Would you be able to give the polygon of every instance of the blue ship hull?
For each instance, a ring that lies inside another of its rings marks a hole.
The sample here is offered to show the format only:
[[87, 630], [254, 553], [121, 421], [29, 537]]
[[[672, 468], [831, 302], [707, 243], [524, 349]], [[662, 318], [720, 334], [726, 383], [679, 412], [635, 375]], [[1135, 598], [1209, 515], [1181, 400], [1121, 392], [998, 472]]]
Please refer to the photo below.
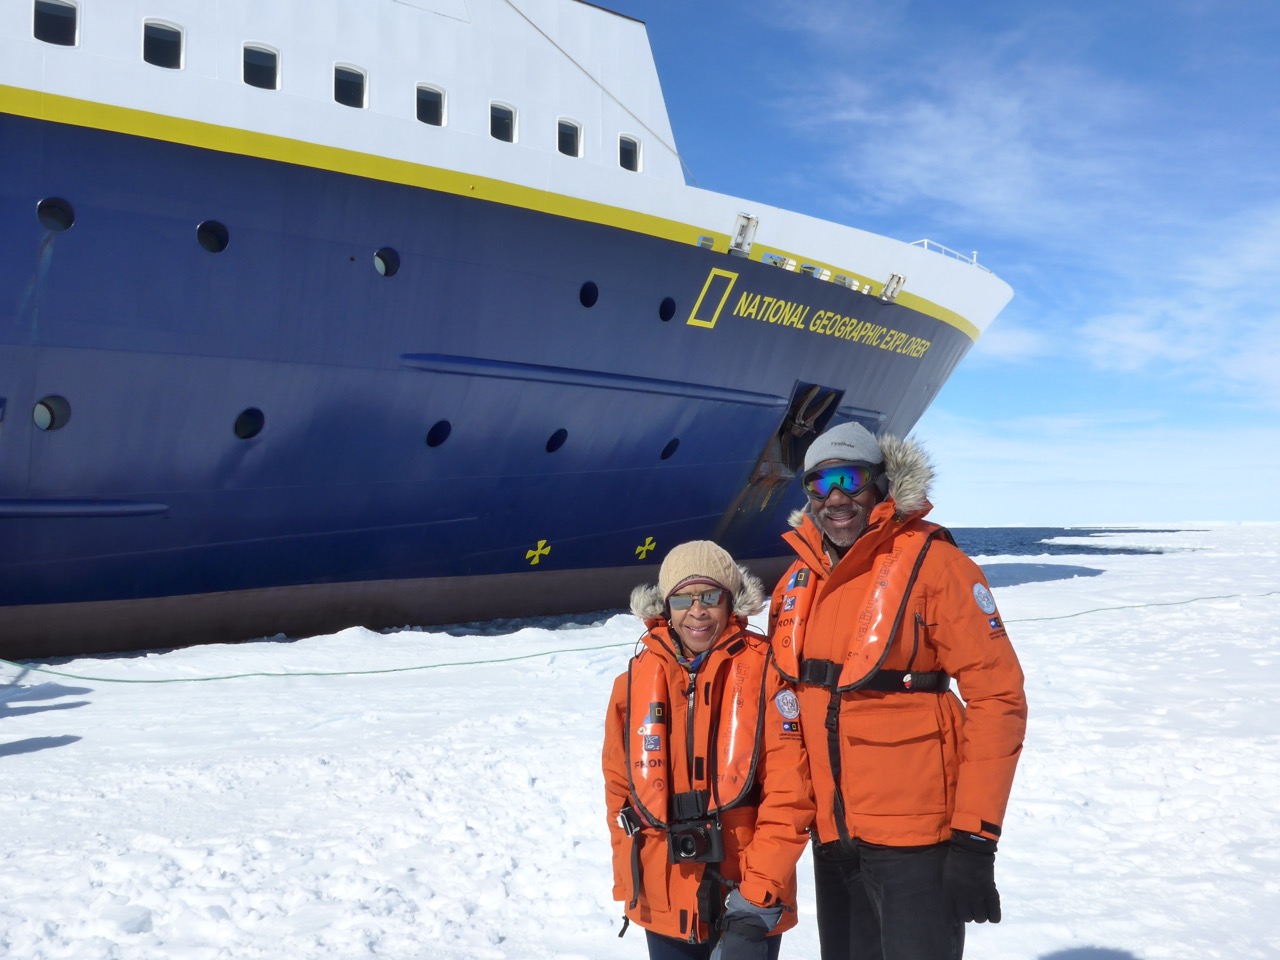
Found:
[[[378, 627], [617, 607], [675, 543], [715, 536], [740, 558], [770, 570], [789, 511], [804, 502], [793, 474], [810, 431], [847, 418], [902, 435], [911, 428], [973, 341], [961, 329], [904, 306], [788, 270], [628, 229], [450, 191], [0, 113], [0, 654], [8, 658], [316, 632], [354, 624]], [[36, 216], [38, 202], [57, 197], [75, 214], [70, 230], [50, 229]], [[32, 421], [37, 403], [49, 396], [66, 400], [65, 427], [43, 430]], [[197, 241], [198, 224], [224, 224], [226, 249], [212, 253]]]

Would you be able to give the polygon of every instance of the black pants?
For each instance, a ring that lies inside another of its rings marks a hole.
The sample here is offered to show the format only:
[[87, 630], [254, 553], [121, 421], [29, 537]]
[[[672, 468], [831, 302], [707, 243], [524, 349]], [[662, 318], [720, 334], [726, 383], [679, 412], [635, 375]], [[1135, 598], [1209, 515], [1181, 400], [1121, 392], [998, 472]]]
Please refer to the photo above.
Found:
[[[683, 940], [656, 934], [646, 930], [646, 938], [650, 960], [708, 960], [715, 943], [691, 944]], [[782, 935], [766, 937], [770, 960], [777, 960]]]
[[822, 960], [961, 960], [964, 942], [964, 924], [956, 920], [943, 890], [943, 867], [948, 845], [902, 848], [878, 846], [855, 841], [851, 844], [830, 843], [814, 847], [817, 922]]

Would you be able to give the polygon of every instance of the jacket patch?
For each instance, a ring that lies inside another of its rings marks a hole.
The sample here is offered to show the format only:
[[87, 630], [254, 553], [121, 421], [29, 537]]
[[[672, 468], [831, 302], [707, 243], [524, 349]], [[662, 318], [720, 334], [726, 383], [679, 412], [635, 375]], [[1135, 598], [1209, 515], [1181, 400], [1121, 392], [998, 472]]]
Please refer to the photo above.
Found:
[[990, 615], [995, 613], [996, 609], [996, 603], [992, 595], [985, 585], [976, 582], [973, 587], [973, 595], [978, 606], [985, 614]]
[[780, 714], [787, 720], [794, 720], [799, 717], [800, 708], [796, 694], [790, 690], [782, 690], [775, 698], [775, 703]]
[[797, 598], [794, 596], [787, 596], [785, 599], [782, 609], [783, 612], [792, 611], [795, 607]]
[[789, 591], [807, 584], [810, 576], [810, 570], [806, 569], [802, 569], [797, 571], [789, 578], [786, 589]]

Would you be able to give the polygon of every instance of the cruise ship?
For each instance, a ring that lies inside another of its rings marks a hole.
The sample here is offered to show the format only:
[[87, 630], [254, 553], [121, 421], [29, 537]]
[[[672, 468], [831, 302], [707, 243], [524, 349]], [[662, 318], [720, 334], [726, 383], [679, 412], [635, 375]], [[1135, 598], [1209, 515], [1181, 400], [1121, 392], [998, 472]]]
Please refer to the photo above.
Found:
[[778, 566], [787, 513], [803, 501], [797, 474], [808, 442], [826, 426], [855, 419], [876, 432], [907, 433], [1012, 293], [983, 265], [928, 241], [906, 242], [689, 185], [682, 167], [644, 22], [580, 0], [6, 0], [0, 21], [0, 658], [32, 658], [319, 633], [359, 624], [373, 629], [618, 608], [675, 543], [711, 537], [767, 575]]

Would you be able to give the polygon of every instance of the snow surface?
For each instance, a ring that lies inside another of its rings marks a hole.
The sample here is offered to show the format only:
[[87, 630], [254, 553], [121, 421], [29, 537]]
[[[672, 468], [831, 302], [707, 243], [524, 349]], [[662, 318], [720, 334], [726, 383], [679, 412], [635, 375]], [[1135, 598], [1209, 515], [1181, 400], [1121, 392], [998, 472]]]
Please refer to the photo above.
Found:
[[[45, 682], [0, 705], [0, 955], [19, 960], [137, 958], [530, 958], [643, 960], [640, 931], [618, 940], [620, 906], [612, 901], [599, 757], [602, 720], [612, 678], [622, 670], [641, 629], [629, 614], [376, 633], [354, 628], [331, 636], [35, 664], [22, 684]], [[968, 927], [969, 957], [996, 960], [1138, 960], [1280, 957], [1280, 723], [1280, 524], [1200, 525], [1179, 533], [1122, 532], [1087, 541], [1161, 548], [1160, 555], [982, 558], [1027, 673], [1031, 725], [996, 864], [1005, 921]], [[784, 939], [782, 957], [817, 957], [808, 855], [801, 864], [801, 925]], [[2, 678], [16, 679], [18, 668], [0, 663]]]

